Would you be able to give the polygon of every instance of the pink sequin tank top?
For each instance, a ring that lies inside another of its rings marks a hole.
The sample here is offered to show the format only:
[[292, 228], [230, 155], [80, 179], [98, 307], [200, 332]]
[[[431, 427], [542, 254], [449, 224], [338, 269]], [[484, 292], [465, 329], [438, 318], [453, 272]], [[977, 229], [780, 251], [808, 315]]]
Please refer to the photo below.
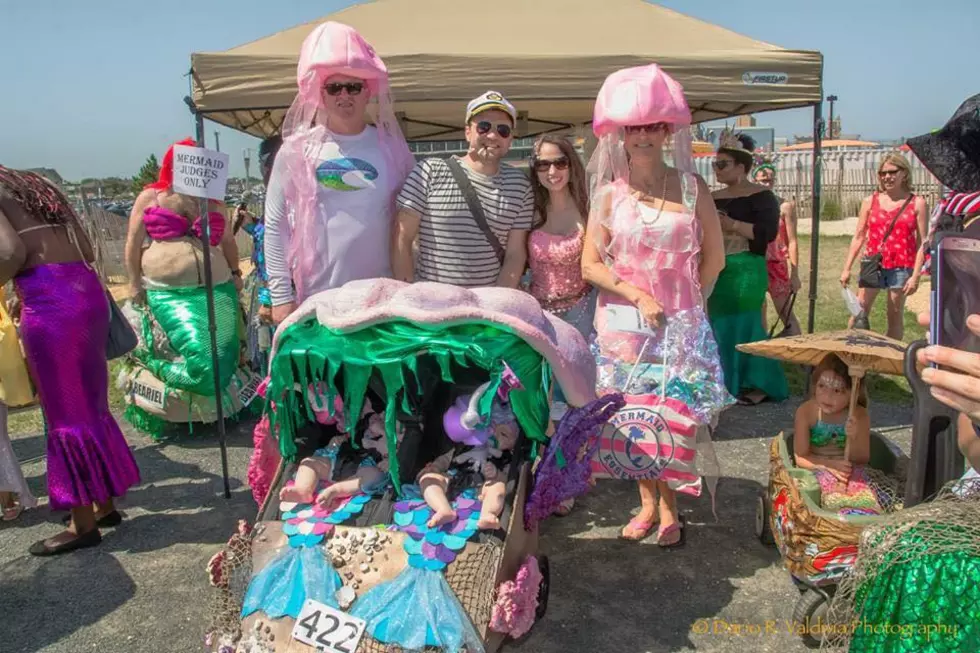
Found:
[[588, 293], [589, 286], [582, 277], [581, 262], [583, 247], [583, 230], [581, 225], [575, 233], [567, 235], [557, 235], [548, 233], [540, 229], [535, 230], [530, 234], [528, 245], [529, 265], [531, 272], [530, 294], [537, 299], [545, 310], [553, 312], [561, 312], [569, 309]]

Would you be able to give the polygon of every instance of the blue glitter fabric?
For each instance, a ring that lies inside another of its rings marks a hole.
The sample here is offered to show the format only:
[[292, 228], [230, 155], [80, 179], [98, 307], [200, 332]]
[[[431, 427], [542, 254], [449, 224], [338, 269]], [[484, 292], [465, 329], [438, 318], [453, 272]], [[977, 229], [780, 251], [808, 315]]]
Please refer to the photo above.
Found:
[[427, 646], [453, 652], [464, 649], [472, 653], [484, 653], [482, 642], [469, 617], [444, 578], [443, 570], [454, 561], [467, 542], [478, 530], [477, 525], [481, 504], [475, 499], [473, 490], [466, 490], [452, 504], [458, 515], [456, 520], [436, 528], [428, 528], [427, 523], [434, 512], [421, 500], [406, 500], [396, 503], [393, 529], [405, 533], [404, 548], [408, 556], [408, 566], [393, 580], [373, 587], [358, 600], [351, 613], [367, 622], [367, 630], [375, 640], [409, 650], [420, 650]]

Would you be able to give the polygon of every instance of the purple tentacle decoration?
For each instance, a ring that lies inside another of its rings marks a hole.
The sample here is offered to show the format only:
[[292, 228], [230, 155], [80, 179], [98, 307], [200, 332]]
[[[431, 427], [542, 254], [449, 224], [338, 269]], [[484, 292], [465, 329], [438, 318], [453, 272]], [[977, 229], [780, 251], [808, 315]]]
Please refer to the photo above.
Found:
[[559, 423], [543, 459], [535, 473], [533, 488], [525, 507], [524, 517], [525, 529], [529, 531], [555, 512], [563, 501], [583, 495], [588, 491], [591, 472], [591, 461], [597, 451], [602, 428], [614, 414], [625, 406], [625, 398], [619, 393], [606, 395], [582, 407], [568, 411]]

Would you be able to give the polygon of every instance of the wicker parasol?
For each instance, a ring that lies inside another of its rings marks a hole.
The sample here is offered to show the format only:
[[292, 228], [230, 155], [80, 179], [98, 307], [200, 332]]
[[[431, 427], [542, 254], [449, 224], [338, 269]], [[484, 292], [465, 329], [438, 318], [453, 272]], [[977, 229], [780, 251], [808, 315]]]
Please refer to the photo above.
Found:
[[738, 345], [737, 349], [745, 353], [808, 366], [817, 366], [826, 355], [832, 353], [838, 356], [848, 367], [850, 375], [854, 380], [850, 400], [849, 414], [853, 414], [858, 398], [860, 381], [868, 371], [894, 375], [904, 375], [904, 361], [907, 345], [902, 342], [868, 330], [849, 329], [840, 331], [810, 334], [755, 342]]
[[861, 377], [868, 371], [894, 375], [904, 375], [903, 365], [906, 347], [905, 343], [871, 331], [851, 329], [839, 331], [819, 333], [774, 339], [738, 345], [736, 349], [746, 353], [803, 365], [817, 366], [828, 353], [836, 354], [849, 367], [852, 376]]

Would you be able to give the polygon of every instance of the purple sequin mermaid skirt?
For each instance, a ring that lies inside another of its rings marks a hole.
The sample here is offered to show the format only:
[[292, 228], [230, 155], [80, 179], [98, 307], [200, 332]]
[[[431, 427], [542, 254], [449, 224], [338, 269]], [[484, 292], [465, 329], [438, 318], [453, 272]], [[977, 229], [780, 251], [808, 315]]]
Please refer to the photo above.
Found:
[[140, 481], [138, 468], [126, 441], [108, 406], [108, 373], [105, 352], [109, 329], [109, 309], [104, 289], [95, 273], [81, 262], [46, 264], [24, 271], [13, 280], [22, 305], [21, 334], [29, 369], [36, 388], [46, 424], [48, 493], [51, 510], [66, 510], [121, 496]]

